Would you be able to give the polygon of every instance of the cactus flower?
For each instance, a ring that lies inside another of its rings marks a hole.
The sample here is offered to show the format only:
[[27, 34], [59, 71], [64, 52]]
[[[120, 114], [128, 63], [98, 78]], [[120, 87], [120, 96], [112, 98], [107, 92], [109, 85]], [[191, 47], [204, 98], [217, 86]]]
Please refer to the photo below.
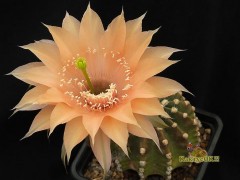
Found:
[[110, 168], [111, 160], [110, 140], [114, 141], [126, 154], [128, 154], [127, 145], [129, 133], [141, 137], [152, 139], [160, 149], [159, 142], [156, 132], [154, 128], [148, 119], [148, 116], [158, 115], [169, 117], [160, 103], [158, 98], [166, 97], [181, 91], [186, 91], [186, 89], [176, 81], [166, 78], [154, 76], [176, 62], [168, 59], [172, 53], [179, 51], [176, 49], [162, 46], [156, 47], [148, 47], [153, 35], [158, 30], [148, 31], [142, 31], [142, 20], [144, 16], [126, 22], [124, 18], [123, 12], [113, 20], [105, 30], [99, 17], [89, 6], [83, 16], [81, 21], [79, 21], [67, 13], [64, 19], [61, 27], [45, 25], [48, 29], [54, 40], [41, 40], [21, 47], [29, 50], [39, 58], [41, 62], [32, 62], [17, 68], [9, 74], [33, 86], [23, 97], [19, 103], [15, 106], [15, 112], [20, 111], [36, 110], [40, 109], [40, 112], [36, 115], [28, 132], [24, 137], [28, 137], [36, 132], [49, 129], [49, 135], [53, 132], [56, 127], [61, 124], [66, 124], [64, 133], [63, 144], [68, 161], [73, 148], [82, 141], [89, 136], [91, 146], [95, 156], [105, 171]]

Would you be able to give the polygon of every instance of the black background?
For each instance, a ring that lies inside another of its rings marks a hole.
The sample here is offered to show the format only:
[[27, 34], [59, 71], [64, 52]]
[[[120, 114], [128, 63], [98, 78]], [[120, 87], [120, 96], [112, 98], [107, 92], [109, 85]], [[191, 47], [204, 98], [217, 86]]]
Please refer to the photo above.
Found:
[[[220, 163], [210, 163], [204, 179], [240, 179], [239, 145], [240, 135], [239, 137], [240, 120], [238, 115], [240, 107], [240, 101], [239, 94], [240, 90], [239, 65], [239, 52], [240, 32], [238, 27], [240, 8], [234, 1], [212, 0], [124, 0], [91, 0], [91, 6], [101, 17], [105, 26], [124, 9], [126, 20], [133, 19], [147, 12], [143, 25], [143, 30], [154, 29], [162, 26], [158, 33], [154, 36], [151, 45], [163, 45], [188, 50], [174, 55], [172, 59], [181, 59], [183, 60], [161, 74], [179, 81], [196, 96], [187, 96], [195, 106], [217, 114], [223, 119], [224, 129], [214, 155], [220, 155]], [[1, 19], [0, 62], [0, 157], [0, 180], [59, 180], [68, 179], [60, 159], [61, 144], [63, 128], [59, 128], [48, 141], [46, 132], [38, 133], [24, 141], [18, 141], [27, 131], [36, 112], [21, 112], [8, 119], [12, 109], [29, 87], [13, 77], [4, 75], [19, 66], [36, 60], [36, 57], [29, 52], [18, 47], [40, 39], [47, 39], [52, 38], [41, 22], [48, 24], [60, 26], [66, 11], [80, 20], [89, 1], [83, 0], [46, 1], [9, 0], [0, 2]]]

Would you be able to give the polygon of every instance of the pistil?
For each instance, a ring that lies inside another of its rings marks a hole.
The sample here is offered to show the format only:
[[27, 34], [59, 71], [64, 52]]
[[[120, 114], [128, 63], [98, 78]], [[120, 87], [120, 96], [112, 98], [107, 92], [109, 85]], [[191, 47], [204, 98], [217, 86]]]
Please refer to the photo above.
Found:
[[86, 59], [83, 57], [78, 57], [75, 62], [76, 67], [81, 70], [86, 80], [91, 93], [94, 94], [95, 94], [94, 88], [92, 84], [86, 69], [87, 67]]

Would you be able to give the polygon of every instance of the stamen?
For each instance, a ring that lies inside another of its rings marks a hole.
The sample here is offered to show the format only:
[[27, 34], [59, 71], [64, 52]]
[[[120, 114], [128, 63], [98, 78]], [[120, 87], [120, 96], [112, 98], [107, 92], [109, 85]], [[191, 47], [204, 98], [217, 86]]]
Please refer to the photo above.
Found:
[[121, 90], [125, 91], [130, 89], [133, 85], [129, 84], [125, 85], [125, 87]]
[[106, 89], [106, 92], [103, 92], [97, 95], [95, 95], [91, 93], [88, 91], [84, 91], [80, 92], [81, 97], [84, 99], [85, 99], [86, 106], [82, 106], [90, 108], [90, 110], [99, 111], [104, 111], [107, 109], [105, 108], [110, 108], [112, 107], [119, 102], [119, 99], [115, 96], [117, 95], [115, 89], [116, 91], [116, 85], [114, 84], [110, 84], [109, 87], [109, 89]]
[[[104, 47], [99, 50], [92, 47], [85, 48], [87, 53], [92, 55], [88, 58], [98, 58], [100, 57], [95, 55], [101, 53], [102, 58], [108, 60], [113, 59], [116, 63], [117, 68], [116, 69], [117, 72], [120, 71], [123, 83], [119, 87], [113, 80], [111, 83], [111, 79], [105, 78], [105, 72], [100, 72], [96, 74], [91, 74], [91, 80], [88, 73], [87, 61], [85, 57], [82, 57], [78, 54], [67, 60], [60, 70], [59, 75], [59, 86], [64, 90], [64, 94], [69, 97], [69, 103], [82, 107], [89, 111], [94, 111], [103, 112], [115, 107], [123, 100], [127, 99], [129, 95], [128, 92], [133, 86], [131, 82], [132, 74], [131, 69], [125, 57], [121, 56], [121, 53], [114, 51], [106, 51]], [[79, 69], [81, 70], [84, 76], [79, 76]]]

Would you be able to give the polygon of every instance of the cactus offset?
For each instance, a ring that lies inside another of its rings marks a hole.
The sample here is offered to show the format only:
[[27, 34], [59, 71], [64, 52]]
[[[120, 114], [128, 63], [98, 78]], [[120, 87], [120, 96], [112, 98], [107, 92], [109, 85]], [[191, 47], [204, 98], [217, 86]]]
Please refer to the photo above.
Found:
[[160, 100], [160, 101], [164, 107], [164, 110], [170, 115], [171, 119], [155, 116], [149, 119], [154, 126], [158, 135], [162, 152], [161, 152], [153, 141], [149, 139], [141, 138], [131, 135], [128, 142], [129, 158], [114, 144], [112, 144], [113, 148], [113, 154], [119, 161], [121, 165], [123, 171], [128, 169], [132, 169], [138, 172], [141, 179], [153, 174], [158, 174], [168, 179], [171, 179], [171, 174], [172, 170], [178, 167], [183, 166], [190, 165], [187, 163], [179, 162], [179, 156], [188, 156], [187, 146], [190, 141], [193, 145], [197, 145], [200, 141], [199, 134], [199, 130], [200, 122], [197, 118], [195, 114], [195, 109], [189, 102], [185, 100], [181, 93], [176, 94], [168, 97]]

